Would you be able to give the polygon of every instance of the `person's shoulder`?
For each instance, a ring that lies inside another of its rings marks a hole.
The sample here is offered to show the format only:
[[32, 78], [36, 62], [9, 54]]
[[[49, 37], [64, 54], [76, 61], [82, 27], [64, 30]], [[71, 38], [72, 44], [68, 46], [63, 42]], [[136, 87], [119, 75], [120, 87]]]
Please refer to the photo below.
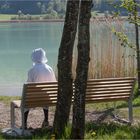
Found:
[[45, 64], [46, 68], [52, 70], [53, 70], [52, 67], [47, 64]]
[[34, 70], [34, 66], [28, 70], [28, 73], [30, 73]]

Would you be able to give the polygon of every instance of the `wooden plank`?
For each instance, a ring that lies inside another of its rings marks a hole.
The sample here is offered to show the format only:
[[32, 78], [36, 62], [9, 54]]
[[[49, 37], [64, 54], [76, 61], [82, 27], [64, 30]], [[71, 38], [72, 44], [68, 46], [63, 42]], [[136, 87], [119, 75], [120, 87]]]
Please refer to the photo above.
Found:
[[110, 85], [111, 87], [115, 85], [116, 86], [123, 86], [121, 85], [126, 86], [132, 86], [134, 84], [132, 83], [116, 83], [118, 84], [112, 83], [113, 84], [109, 83], [104, 83], [106, 84], [90, 84], [88, 85], [87, 83], [87, 87], [92, 87], [101, 86], [105, 86], [105, 87]]
[[89, 102], [89, 103], [102, 102], [109, 102], [120, 101], [127, 100], [128, 102], [129, 96], [125, 96], [123, 97], [119, 98], [121, 97], [111, 98], [101, 98], [91, 99], [87, 100], [86, 98], [85, 102], [87, 103]]
[[57, 80], [56, 82], [41, 82], [31, 83], [33, 82], [29, 83], [25, 83], [24, 85], [31, 86], [42, 85], [40, 86], [45, 85], [57, 85], [58, 84]]
[[90, 82], [95, 81], [93, 82], [100, 81], [115, 81], [120, 80], [118, 81], [125, 80], [132, 80], [133, 81], [137, 79], [133, 77], [123, 77], [121, 78], [110, 78], [96, 79], [88, 79], [87, 82]]
[[102, 85], [104, 85], [111, 84], [109, 85], [116, 84], [116, 85], [123, 84], [128, 84], [132, 85], [133, 83], [134, 82], [126, 81], [112, 81], [114, 82], [110, 81], [109, 82], [107, 81], [103, 82], [93, 82], [87, 83], [87, 86]]
[[26, 88], [26, 91], [31, 90], [45, 90], [49, 89], [47, 90], [52, 89], [58, 89], [58, 87], [56, 86], [52, 86], [54, 87], [34, 87], [28, 88], [30, 87]]
[[87, 86], [88, 89], [93, 88], [93, 89], [96, 88], [111, 88], [114, 87], [112, 88], [119, 87], [117, 88], [122, 87], [132, 87], [132, 85], [122, 84], [118, 85], [101, 85], [91, 86]]
[[12, 103], [13, 103], [15, 107], [19, 108], [21, 105], [21, 100], [13, 100]]
[[28, 92], [25, 94], [30, 96], [33, 95], [38, 95], [43, 94], [48, 95], [52, 95], [55, 94], [53, 95], [57, 94], [57, 91], [48, 91], [50, 92], [44, 91], [40, 91], [36, 92]]
[[118, 88], [120, 87], [110, 88], [95, 88], [97, 89], [92, 88], [88, 88], [87, 87], [86, 92], [94, 91], [92, 92], [98, 91], [96, 92], [101, 91], [112, 91], [119, 90], [117, 91], [122, 90], [132, 90], [132, 86], [128, 87], [122, 87]]
[[87, 95], [92, 95], [105, 94], [117, 93], [118, 94], [129, 93], [130, 95], [131, 91], [132, 90], [111, 90], [107, 91], [109, 90], [101, 91], [95, 91], [89, 90], [91, 91], [87, 91], [86, 94]]
[[108, 97], [109, 98], [113, 98], [114, 97], [115, 99], [115, 96], [122, 97], [126, 96], [130, 96], [130, 93], [124, 93], [122, 94], [102, 94], [98, 95], [100, 94], [96, 95], [86, 95], [86, 99], [91, 98], [99, 98], [97, 97], [101, 98]]
[[30, 94], [32, 95], [28, 94], [30, 95], [26, 95], [26, 98], [36, 98], [43, 97], [41, 98], [49, 97], [47, 98], [53, 97], [57, 97], [57, 94], [42, 94], [44, 95], [36, 94]]

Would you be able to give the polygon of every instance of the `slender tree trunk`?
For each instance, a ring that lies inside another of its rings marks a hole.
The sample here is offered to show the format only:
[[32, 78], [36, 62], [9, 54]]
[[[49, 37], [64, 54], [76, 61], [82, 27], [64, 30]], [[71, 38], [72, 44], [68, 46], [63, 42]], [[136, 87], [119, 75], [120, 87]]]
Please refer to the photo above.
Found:
[[53, 125], [54, 129], [54, 133], [55, 133], [57, 138], [63, 134], [64, 132], [65, 126], [66, 126], [69, 119], [69, 115], [70, 111], [72, 96], [73, 91], [72, 90], [72, 81], [73, 83], [72, 74], [72, 56], [74, 43], [77, 29], [77, 25], [79, 9], [79, 0], [68, 0], [67, 3], [67, 8], [66, 15], [65, 19], [63, 32], [60, 46], [59, 50], [58, 63], [58, 96], [55, 114], [54, 123]]
[[139, 41], [139, 29], [137, 21], [137, 14], [138, 10], [137, 9], [137, 5], [135, 4], [137, 4], [136, 0], [134, 0], [135, 5], [134, 10], [135, 13], [134, 14], [135, 18], [134, 16], [135, 20], [135, 27], [136, 41], [137, 55], [137, 63], [138, 77], [138, 82], [139, 96], [140, 94], [140, 54]]
[[91, 14], [92, 0], [81, 0], [81, 5], [80, 10], [79, 21], [78, 42], [78, 60], [76, 72], [75, 87], [75, 91], [73, 109], [73, 116], [72, 127], [71, 138], [74, 139], [84, 139], [85, 123], [85, 97], [87, 82], [88, 72], [88, 68], [90, 57], [89, 58], [90, 46], [90, 31], [89, 26]]

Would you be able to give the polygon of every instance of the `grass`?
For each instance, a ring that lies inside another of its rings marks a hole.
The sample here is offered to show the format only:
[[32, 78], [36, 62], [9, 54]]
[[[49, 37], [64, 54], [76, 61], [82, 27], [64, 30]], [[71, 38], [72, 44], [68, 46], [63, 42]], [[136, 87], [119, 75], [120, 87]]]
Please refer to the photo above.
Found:
[[109, 140], [114, 139], [139, 139], [140, 137], [140, 125], [136, 126], [121, 125], [116, 123], [112, 123], [108, 124], [107, 123], [97, 124], [89, 123], [87, 124], [86, 125], [86, 133], [85, 138], [88, 139], [102, 139], [100, 140], [107, 139], [111, 139]]
[[[85, 139], [98, 139], [102, 140], [106, 139], [110, 140], [114, 139], [118, 139], [122, 140], [127, 139], [139, 139], [140, 137], [140, 124], [136, 126], [122, 125], [115, 123], [102, 123], [98, 124], [90, 122], [86, 124]], [[10, 137], [4, 136], [1, 134], [0, 133], [0, 138], [3, 139], [53, 139], [53, 134], [52, 136], [51, 131], [49, 131], [46, 129], [41, 129], [43, 130], [38, 130], [33, 136], [27, 137]], [[70, 132], [71, 126], [69, 125], [66, 129], [65, 133], [62, 137], [61, 139], [69, 139], [70, 137]]]
[[11, 20], [11, 16], [12, 17], [17, 15], [5, 14], [0, 14], [0, 21], [7, 20]]
[[6, 104], [10, 104], [11, 101], [20, 99], [20, 97], [18, 96], [0, 96], [0, 101]]

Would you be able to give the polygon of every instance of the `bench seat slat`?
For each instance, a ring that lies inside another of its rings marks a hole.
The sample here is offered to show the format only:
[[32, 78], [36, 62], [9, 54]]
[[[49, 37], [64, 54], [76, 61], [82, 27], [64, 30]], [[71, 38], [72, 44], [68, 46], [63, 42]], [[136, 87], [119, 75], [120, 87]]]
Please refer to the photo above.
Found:
[[100, 94], [92, 95], [86, 95], [86, 100], [88, 98], [92, 98], [105, 97], [115, 97], [116, 96], [121, 97], [126, 96], [130, 96], [130, 93], [125, 93], [121, 94], [104, 94], [98, 95]]
[[54, 88], [30, 88], [26, 89], [26, 92], [31, 92], [44, 91], [55, 91], [59, 88], [52, 87]]
[[46, 85], [36, 85], [34, 86], [26, 85], [28, 89], [39, 88], [57, 88], [58, 87], [58, 83], [56, 86], [56, 84], [52, 85], [54, 84], [50, 85], [47, 85], [47, 82]]
[[89, 86], [102, 85], [108, 85], [108, 83], [111, 87], [114, 83], [115, 85], [124, 84], [132, 84], [134, 82], [132, 81], [106, 81], [102, 82], [91, 82], [86, 84]]
[[29, 86], [27, 87], [35, 86], [38, 85], [36, 86], [49, 85], [57, 85], [59, 83], [57, 82], [38, 82], [32, 83], [33, 82], [29, 83], [25, 83], [24, 85]]
[[94, 91], [92, 92], [99, 91], [112, 91], [119, 90], [117, 91], [122, 90], [130, 90], [131, 92], [132, 88], [133, 87], [119, 87], [121, 88], [118, 87], [116, 88], [98, 88], [94, 89], [90, 88], [86, 89], [86, 92]]
[[127, 88], [132, 89], [132, 86], [100, 86], [96, 87], [87, 87], [86, 91], [87, 90], [92, 89], [93, 90], [106, 89], [113, 89], [111, 90], [116, 89], [123, 89]]
[[132, 86], [132, 82], [131, 84], [106, 84], [98, 85], [100, 84], [94, 85], [89, 85], [91, 86], [87, 85], [87, 89], [89, 87], [95, 87], [93, 88], [102, 87], [119, 87], [128, 86]]
[[32, 95], [34, 94], [30, 95], [28, 95], [26, 96], [27, 100], [29, 98], [46, 98], [57, 97], [57, 94], [44, 94], [46, 95], [42, 94], [44, 95], [36, 94]]
[[106, 99], [97, 99], [91, 100], [93, 99], [90, 100], [88, 100], [84, 101], [88, 104], [89, 103], [95, 103], [108, 102], [121, 101], [128, 101], [129, 97], [123, 97], [125, 98], [120, 98]]
[[105, 94], [118, 93], [118, 94], [129, 93], [132, 91], [130, 90], [114, 90], [106, 91], [108, 90], [104, 91], [95, 91], [89, 90], [91, 91], [87, 91], [86, 94], [87, 95], [92, 95]]
[[50, 95], [57, 94], [57, 91], [53, 91], [49, 92], [45, 91], [39, 91], [37, 92], [27, 92], [27, 95], [31, 96], [34, 95], [38, 95], [40, 94], [47, 95], [45, 94]]
[[130, 80], [134, 81], [136, 79], [133, 77], [124, 77], [120, 78], [111, 78], [97, 79], [88, 79], [88, 83], [90, 82], [94, 82], [93, 81], [95, 82], [104, 81], [121, 81], [122, 79], [122, 81], [126, 80]]

